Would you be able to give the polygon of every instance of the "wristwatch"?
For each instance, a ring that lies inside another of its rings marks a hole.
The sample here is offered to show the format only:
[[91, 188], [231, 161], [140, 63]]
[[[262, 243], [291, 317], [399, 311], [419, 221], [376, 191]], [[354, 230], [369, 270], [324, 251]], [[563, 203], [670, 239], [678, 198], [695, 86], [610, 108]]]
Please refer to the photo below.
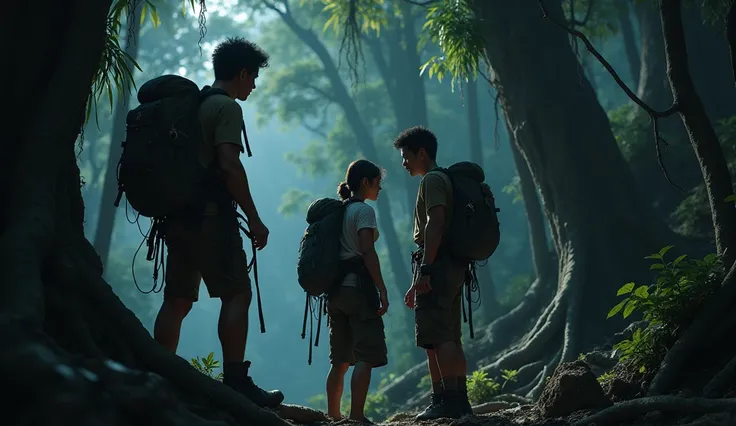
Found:
[[430, 276], [433, 274], [434, 270], [434, 266], [431, 264], [421, 264], [419, 270], [421, 276]]

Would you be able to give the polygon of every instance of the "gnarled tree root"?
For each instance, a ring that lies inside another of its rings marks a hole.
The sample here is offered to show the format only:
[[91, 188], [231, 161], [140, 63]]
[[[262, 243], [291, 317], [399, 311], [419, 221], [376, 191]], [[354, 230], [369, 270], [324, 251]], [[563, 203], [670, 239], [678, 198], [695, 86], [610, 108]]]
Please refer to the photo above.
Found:
[[572, 426], [593, 426], [616, 425], [626, 420], [631, 419], [655, 410], [695, 414], [700, 414], [736, 410], [736, 398], [726, 399], [688, 398], [669, 396], [657, 396], [655, 397], [646, 397], [622, 402], [577, 422]]
[[86, 264], [82, 259], [78, 259], [77, 265], [86, 279], [81, 280], [83, 293], [90, 298], [90, 302], [104, 307], [121, 338], [125, 339], [144, 368], [163, 377], [170, 382], [178, 389], [195, 398], [199, 397], [212, 407], [225, 411], [241, 422], [265, 425], [286, 426], [290, 424], [272, 412], [258, 407], [248, 399], [219, 382], [202, 374], [189, 365], [185, 360], [167, 351], [153, 340], [135, 315], [122, 304], [102, 278], [92, 270], [85, 268]]
[[566, 291], [562, 290], [558, 294], [550, 305], [547, 310], [548, 314], [542, 315], [534, 328], [539, 331], [532, 335], [520, 346], [504, 355], [493, 363], [487, 366], [481, 369], [487, 372], [492, 376], [504, 369], [513, 369], [534, 362], [543, 357], [545, 350], [550, 340], [561, 330], [565, 323], [567, 303], [566, 302]]

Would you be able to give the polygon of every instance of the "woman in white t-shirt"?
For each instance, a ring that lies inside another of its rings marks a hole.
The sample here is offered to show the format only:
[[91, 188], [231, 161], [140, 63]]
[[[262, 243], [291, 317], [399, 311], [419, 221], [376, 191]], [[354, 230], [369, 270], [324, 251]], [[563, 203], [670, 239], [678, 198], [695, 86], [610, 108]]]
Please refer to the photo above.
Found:
[[350, 164], [346, 173], [345, 181], [338, 186], [338, 195], [347, 203], [341, 239], [341, 257], [347, 273], [343, 281], [336, 291], [329, 296], [327, 307], [330, 344], [330, 358], [331, 366], [326, 385], [328, 408], [328, 415], [336, 419], [341, 419], [340, 405], [344, 384], [344, 377], [349, 367], [354, 366], [351, 382], [351, 402], [350, 419], [365, 422], [364, 407], [373, 369], [387, 364], [387, 351], [382, 317], [386, 312], [389, 305], [387, 294], [374, 244], [379, 236], [374, 209], [364, 201], [376, 201], [381, 190], [382, 169], [368, 160], [357, 160]]

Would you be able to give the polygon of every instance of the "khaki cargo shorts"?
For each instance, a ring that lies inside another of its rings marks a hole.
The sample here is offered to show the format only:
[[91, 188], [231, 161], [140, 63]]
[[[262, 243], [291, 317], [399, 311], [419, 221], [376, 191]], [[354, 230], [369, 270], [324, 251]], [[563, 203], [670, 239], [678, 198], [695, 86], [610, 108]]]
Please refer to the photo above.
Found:
[[383, 320], [377, 313], [378, 309], [370, 299], [365, 290], [355, 287], [341, 286], [334, 295], [330, 296], [327, 307], [330, 347], [330, 364], [337, 364], [348, 363], [353, 366], [356, 362], [366, 362], [374, 367], [380, 367], [387, 364], [387, 350]]
[[455, 263], [449, 260], [441, 260], [436, 263], [436, 270], [430, 278], [431, 292], [416, 295], [415, 314], [415, 337], [417, 346], [427, 349], [434, 349], [435, 346], [445, 342], [455, 342], [459, 344], [461, 340], [462, 290], [468, 265]]
[[252, 296], [251, 283], [248, 273], [248, 260], [245, 252], [237, 218], [233, 215], [205, 215], [201, 221], [190, 219], [166, 219], [166, 245], [168, 250], [167, 257], [164, 298], [185, 298], [197, 302], [200, 283], [203, 280], [210, 296], [214, 298], [228, 297], [243, 293]]

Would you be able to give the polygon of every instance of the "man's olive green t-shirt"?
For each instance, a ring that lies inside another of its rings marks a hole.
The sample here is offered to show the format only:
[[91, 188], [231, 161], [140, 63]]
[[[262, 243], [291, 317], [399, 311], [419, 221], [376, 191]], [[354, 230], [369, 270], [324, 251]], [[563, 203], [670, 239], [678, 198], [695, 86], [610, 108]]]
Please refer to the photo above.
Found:
[[452, 185], [448, 176], [444, 173], [438, 171], [434, 171], [426, 174], [422, 179], [419, 186], [414, 214], [413, 240], [419, 246], [423, 246], [424, 242], [424, 233], [428, 218], [428, 214], [430, 209], [437, 206], [445, 206], [446, 210], [446, 229], [452, 214]]
[[[203, 138], [203, 143], [200, 150], [200, 163], [205, 167], [209, 166], [217, 157], [217, 146], [227, 143], [237, 145], [243, 153], [244, 147], [241, 137], [242, 131], [242, 111], [240, 105], [233, 99], [225, 95], [218, 94], [209, 96], [200, 104], [199, 117], [202, 126]], [[205, 214], [217, 214], [217, 206], [213, 203], [208, 203]]]

